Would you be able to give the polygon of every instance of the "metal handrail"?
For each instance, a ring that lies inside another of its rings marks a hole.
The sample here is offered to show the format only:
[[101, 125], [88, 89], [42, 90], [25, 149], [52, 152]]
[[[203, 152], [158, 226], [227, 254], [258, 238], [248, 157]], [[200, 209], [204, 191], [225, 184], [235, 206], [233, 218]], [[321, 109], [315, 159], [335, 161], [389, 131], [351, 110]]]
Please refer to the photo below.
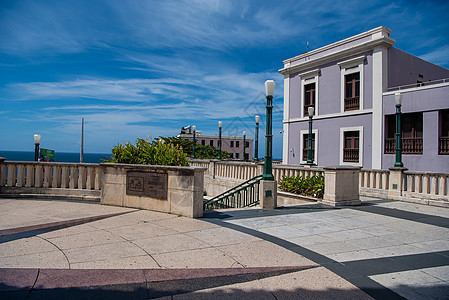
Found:
[[203, 206], [204, 210], [212, 209], [217, 208], [238, 208], [252, 206], [256, 205], [260, 201], [259, 196], [259, 184], [261, 179], [263, 175], [258, 175], [224, 192], [208, 200], [203, 200]]
[[391, 87], [387, 89], [387, 92], [395, 91], [412, 88], [422, 87], [427, 86], [449, 82], [449, 78], [444, 78], [446, 79], [440, 79], [428, 81], [420, 83], [416, 83], [399, 86]]

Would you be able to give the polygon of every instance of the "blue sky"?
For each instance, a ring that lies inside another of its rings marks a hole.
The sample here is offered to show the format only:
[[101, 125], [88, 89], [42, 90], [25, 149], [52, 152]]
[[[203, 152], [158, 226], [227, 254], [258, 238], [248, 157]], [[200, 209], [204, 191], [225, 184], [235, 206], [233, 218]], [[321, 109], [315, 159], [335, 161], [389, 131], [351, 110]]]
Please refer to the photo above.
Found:
[[[282, 136], [283, 76], [276, 71], [283, 67], [282, 61], [305, 51], [307, 41], [311, 50], [382, 25], [392, 29], [391, 37], [396, 40], [395, 47], [444, 67], [449, 68], [449, 1], [354, 1], [350, 0], [314, 1], [234, 1], [204, 0], [192, 1], [58, 0], [52, 1], [0, 0], [0, 150], [33, 151], [33, 133], [42, 134], [41, 147], [63, 152], [78, 152], [80, 147], [81, 117], [85, 118], [85, 152], [109, 153], [114, 145], [144, 137], [172, 136], [178, 134], [181, 127], [194, 124], [205, 134], [217, 134], [217, 121], [222, 120], [225, 135], [239, 135], [245, 129], [253, 136], [255, 114], [260, 114], [262, 128], [259, 136], [264, 137], [264, 82], [268, 79], [276, 80], [274, 119], [274, 157], [282, 158]], [[263, 154], [264, 144], [262, 140], [259, 152]]]

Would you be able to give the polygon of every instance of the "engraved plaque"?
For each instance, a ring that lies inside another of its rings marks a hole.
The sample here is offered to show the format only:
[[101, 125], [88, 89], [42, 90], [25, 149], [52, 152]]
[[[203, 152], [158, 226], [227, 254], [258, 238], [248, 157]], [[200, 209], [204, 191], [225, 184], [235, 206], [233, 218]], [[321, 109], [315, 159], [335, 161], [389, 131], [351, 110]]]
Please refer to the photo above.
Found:
[[126, 177], [126, 195], [132, 195], [143, 196], [165, 200], [167, 200], [168, 182], [168, 173], [144, 172], [128, 171]]

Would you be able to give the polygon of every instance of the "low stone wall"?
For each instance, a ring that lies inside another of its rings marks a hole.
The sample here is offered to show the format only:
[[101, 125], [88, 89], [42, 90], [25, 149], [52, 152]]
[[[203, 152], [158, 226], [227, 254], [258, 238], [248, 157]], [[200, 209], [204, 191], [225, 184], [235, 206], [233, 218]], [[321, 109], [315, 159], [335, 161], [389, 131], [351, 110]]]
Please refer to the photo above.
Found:
[[197, 167], [184, 167], [114, 164], [105, 163], [100, 165], [102, 170], [102, 178], [101, 203], [111, 205], [146, 209], [177, 214], [190, 217], [201, 217], [203, 213], [204, 172], [207, 168]]

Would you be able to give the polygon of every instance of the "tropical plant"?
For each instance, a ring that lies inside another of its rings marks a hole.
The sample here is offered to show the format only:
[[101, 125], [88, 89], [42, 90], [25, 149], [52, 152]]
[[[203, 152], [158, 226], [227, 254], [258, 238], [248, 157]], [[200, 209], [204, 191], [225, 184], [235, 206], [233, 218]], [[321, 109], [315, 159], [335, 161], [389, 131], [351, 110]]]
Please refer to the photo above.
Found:
[[309, 177], [302, 177], [298, 175], [298, 176], [287, 177], [285, 176], [282, 178], [279, 184], [280, 189], [287, 192], [320, 198], [323, 198], [324, 190], [324, 175], [317, 175]]
[[[159, 137], [167, 143], [175, 144], [180, 146], [184, 152], [188, 157], [193, 157], [193, 141], [184, 139], [180, 137]], [[208, 145], [201, 145], [195, 144], [195, 158], [214, 159], [218, 158], [218, 150], [216, 147]], [[225, 159], [231, 157], [230, 153], [222, 150], [221, 153], [221, 158]]]
[[135, 164], [158, 165], [181, 166], [188, 166], [187, 158], [185, 154], [182, 150], [182, 147], [178, 145], [170, 143], [166, 143], [161, 139], [152, 141], [141, 139], [137, 139], [135, 146], [130, 142], [116, 145], [112, 150], [112, 157], [104, 162], [116, 163]]

